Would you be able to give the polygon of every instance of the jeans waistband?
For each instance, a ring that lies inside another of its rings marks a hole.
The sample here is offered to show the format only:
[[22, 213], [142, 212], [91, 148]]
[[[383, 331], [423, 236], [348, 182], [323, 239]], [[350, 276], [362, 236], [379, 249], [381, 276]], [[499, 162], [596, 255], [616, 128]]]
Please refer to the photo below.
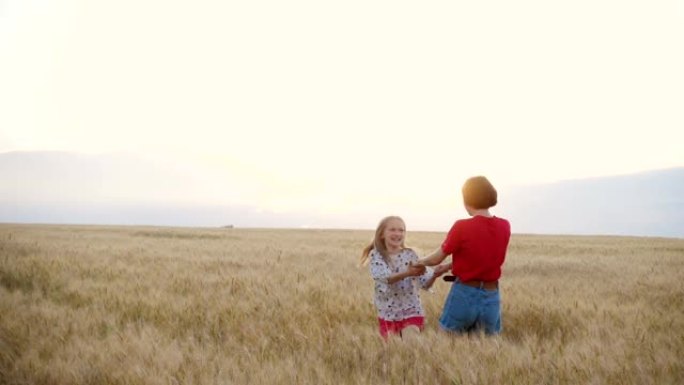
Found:
[[459, 279], [458, 277], [454, 276], [444, 276], [443, 279], [448, 282], [459, 283], [471, 287], [488, 290], [496, 290], [499, 288], [499, 284], [498, 280], [492, 281], [473, 280], [464, 282]]

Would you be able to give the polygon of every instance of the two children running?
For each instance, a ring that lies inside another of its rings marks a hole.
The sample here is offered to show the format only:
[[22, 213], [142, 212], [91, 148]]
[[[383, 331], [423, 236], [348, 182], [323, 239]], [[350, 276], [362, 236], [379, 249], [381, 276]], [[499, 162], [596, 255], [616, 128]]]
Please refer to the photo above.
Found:
[[[369, 262], [371, 275], [375, 283], [374, 300], [377, 309], [380, 333], [385, 339], [390, 335], [401, 335], [408, 330], [423, 330], [425, 312], [420, 302], [418, 286], [428, 290], [438, 277], [450, 271], [454, 279], [439, 321], [440, 327], [447, 332], [460, 333], [482, 330], [487, 334], [498, 334], [501, 330], [501, 313], [500, 309], [499, 280], [510, 237], [510, 225], [507, 220], [492, 215], [488, 210], [497, 204], [497, 191], [485, 177], [480, 176], [467, 179], [462, 189], [464, 207], [471, 218], [456, 221], [440, 247], [421, 260], [413, 250], [405, 246], [406, 223], [398, 216], [385, 217], [378, 225], [373, 242], [364, 249], [361, 258], [362, 265]], [[441, 264], [451, 254], [452, 262], [448, 264]]]

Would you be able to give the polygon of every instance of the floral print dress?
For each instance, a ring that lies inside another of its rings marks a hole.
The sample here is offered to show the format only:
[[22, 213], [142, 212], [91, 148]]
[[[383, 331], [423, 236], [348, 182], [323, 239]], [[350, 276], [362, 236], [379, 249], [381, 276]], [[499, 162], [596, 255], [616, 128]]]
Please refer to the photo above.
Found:
[[405, 278], [392, 284], [388, 284], [388, 278], [392, 275], [408, 270], [409, 262], [418, 260], [417, 254], [411, 249], [405, 248], [397, 255], [390, 256], [390, 261], [389, 265], [378, 251], [372, 249], [370, 255], [370, 273], [375, 282], [374, 299], [379, 318], [390, 321], [397, 321], [418, 316], [425, 316], [420, 300], [418, 292], [420, 288], [427, 289], [428, 281], [432, 278], [434, 271], [429, 267], [422, 276]]

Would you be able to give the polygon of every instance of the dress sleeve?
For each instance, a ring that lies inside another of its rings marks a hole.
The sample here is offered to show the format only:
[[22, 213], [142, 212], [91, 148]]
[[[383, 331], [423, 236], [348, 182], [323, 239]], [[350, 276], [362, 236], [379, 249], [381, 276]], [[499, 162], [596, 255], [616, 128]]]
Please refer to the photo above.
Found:
[[370, 254], [371, 258], [369, 266], [370, 266], [370, 273], [372, 277], [376, 282], [388, 284], [388, 279], [391, 274], [391, 270], [378, 251], [372, 250]]
[[422, 288], [426, 290], [430, 288], [427, 286], [428, 282], [432, 278], [434, 274], [434, 270], [432, 268], [428, 267], [427, 266], [426, 271], [423, 275], [422, 275], [418, 277], [421, 287]]

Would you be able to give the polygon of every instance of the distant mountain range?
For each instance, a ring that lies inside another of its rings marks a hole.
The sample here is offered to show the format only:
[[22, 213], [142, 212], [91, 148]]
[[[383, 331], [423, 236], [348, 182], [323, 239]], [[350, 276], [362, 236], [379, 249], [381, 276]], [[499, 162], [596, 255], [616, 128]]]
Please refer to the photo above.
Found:
[[[130, 155], [89, 155], [61, 152], [0, 152], [0, 222], [25, 223], [64, 223], [193, 226], [301, 227], [313, 224], [317, 227], [368, 227], [367, 220], [361, 220], [348, 213], [320, 215], [315, 207], [306, 212], [278, 213], [253, 206], [237, 205], [197, 204], [198, 198], [215, 188], [207, 179], [199, 179], [192, 171]], [[514, 233], [628, 235], [645, 236], [684, 237], [684, 167], [625, 175], [575, 180], [505, 189], [494, 212], [511, 220]], [[443, 216], [444, 213], [425, 213], [424, 218]], [[377, 214], [372, 214], [374, 226]]]
[[625, 175], [563, 181], [556, 183], [526, 186], [512, 189], [509, 196], [505, 198], [498, 210], [501, 215], [510, 218], [515, 232], [536, 233], [634, 235], [674, 237], [684, 237], [684, 167], [680, 167]]

